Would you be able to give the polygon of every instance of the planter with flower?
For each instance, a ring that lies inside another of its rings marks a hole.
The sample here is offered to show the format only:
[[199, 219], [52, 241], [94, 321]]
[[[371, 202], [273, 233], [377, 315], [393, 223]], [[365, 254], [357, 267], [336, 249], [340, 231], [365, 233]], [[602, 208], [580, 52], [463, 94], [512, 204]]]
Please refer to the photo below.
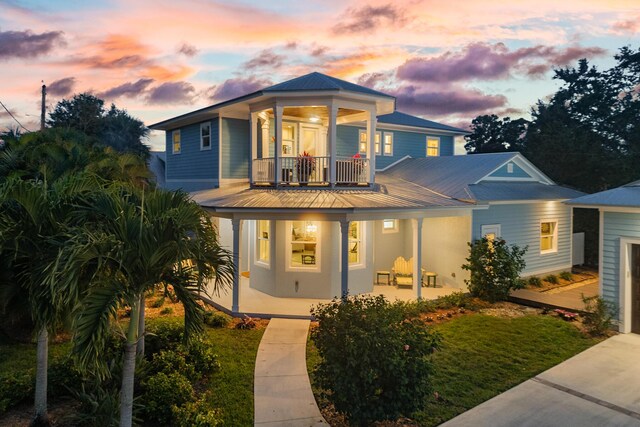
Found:
[[304, 151], [296, 157], [295, 167], [298, 181], [301, 186], [306, 186], [311, 176], [315, 170], [316, 164], [316, 159], [312, 155], [305, 151]]

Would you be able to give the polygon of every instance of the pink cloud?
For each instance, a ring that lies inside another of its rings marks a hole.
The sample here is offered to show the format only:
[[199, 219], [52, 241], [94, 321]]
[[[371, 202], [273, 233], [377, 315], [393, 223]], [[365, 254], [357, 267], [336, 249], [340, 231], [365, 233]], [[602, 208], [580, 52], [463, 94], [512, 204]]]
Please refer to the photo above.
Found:
[[50, 31], [39, 34], [36, 34], [29, 30], [23, 31], [0, 31], [0, 60], [6, 60], [16, 58], [31, 58], [43, 55], [49, 53], [56, 47], [63, 45], [63, 33], [60, 31]]

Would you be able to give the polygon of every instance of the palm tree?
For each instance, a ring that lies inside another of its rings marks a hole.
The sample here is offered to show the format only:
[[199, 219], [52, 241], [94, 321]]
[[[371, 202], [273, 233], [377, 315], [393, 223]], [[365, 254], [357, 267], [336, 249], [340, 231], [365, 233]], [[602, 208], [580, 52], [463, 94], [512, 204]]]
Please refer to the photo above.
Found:
[[185, 337], [202, 331], [202, 308], [197, 302], [198, 294], [205, 291], [206, 284], [212, 281], [215, 293], [231, 284], [234, 269], [230, 253], [219, 245], [215, 229], [208, 215], [183, 192], [154, 191], [145, 193], [123, 185], [114, 185], [109, 192], [95, 194], [94, 198], [86, 203], [83, 216], [89, 226], [86, 232], [71, 239], [61, 258], [66, 260], [60, 271], [64, 271], [67, 277], [66, 286], [69, 290], [78, 288], [79, 274], [86, 273], [88, 264], [96, 269], [76, 317], [74, 328], [74, 347], [81, 366], [97, 366], [111, 325], [117, 318], [117, 310], [126, 307], [130, 308], [129, 324], [126, 328], [120, 406], [120, 426], [131, 427], [137, 343], [144, 338], [143, 322], [144, 316], [142, 300], [143, 294], [160, 284], [171, 285], [178, 299], [185, 307]]
[[37, 332], [37, 357], [35, 399], [35, 421], [46, 424], [48, 420], [47, 411], [47, 383], [48, 335], [69, 311], [74, 302], [71, 298], [60, 298], [56, 284], [51, 273], [51, 265], [57, 260], [64, 243], [67, 228], [73, 225], [73, 206], [83, 195], [95, 189], [97, 183], [92, 178], [77, 175], [67, 177], [47, 186], [47, 182], [30, 180], [25, 181], [15, 178], [7, 180], [0, 189], [0, 250], [6, 269], [3, 273], [7, 276], [0, 284], [3, 309], [28, 306], [28, 310]]

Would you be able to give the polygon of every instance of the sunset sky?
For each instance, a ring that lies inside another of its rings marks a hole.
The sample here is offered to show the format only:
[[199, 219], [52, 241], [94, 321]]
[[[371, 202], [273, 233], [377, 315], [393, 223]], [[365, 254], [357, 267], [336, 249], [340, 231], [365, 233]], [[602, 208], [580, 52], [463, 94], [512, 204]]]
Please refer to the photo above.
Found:
[[[41, 80], [49, 86], [48, 107], [50, 111], [58, 100], [88, 90], [143, 120], [147, 124], [234, 97], [301, 74], [318, 71], [381, 90], [396, 96], [400, 110], [453, 125], [467, 126], [472, 118], [485, 113], [527, 117], [531, 105], [553, 93], [558, 84], [551, 80], [553, 67], [575, 64], [578, 58], [586, 57], [602, 68], [610, 66], [617, 48], [627, 45], [640, 47], [640, 0], [491, 0], [422, 0], [396, 1], [308, 0], [285, 1], [127, 0], [96, 2], [82, 1], [0, 1], [0, 99], [27, 129], [38, 129]], [[0, 106], [0, 130], [16, 124]], [[161, 148], [161, 134], [153, 134], [149, 142], [156, 149]]]

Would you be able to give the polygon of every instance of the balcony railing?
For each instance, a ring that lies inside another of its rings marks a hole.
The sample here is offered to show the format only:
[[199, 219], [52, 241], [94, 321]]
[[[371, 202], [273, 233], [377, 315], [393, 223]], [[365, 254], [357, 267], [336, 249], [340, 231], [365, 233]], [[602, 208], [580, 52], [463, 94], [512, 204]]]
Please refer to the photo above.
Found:
[[[332, 159], [328, 156], [301, 157], [280, 157], [280, 170], [278, 176], [278, 185], [293, 186], [322, 185], [332, 185], [329, 168]], [[365, 158], [338, 157], [334, 163], [335, 171], [335, 180], [333, 184], [341, 185], [369, 184], [369, 160]], [[273, 157], [253, 160], [252, 177], [252, 183], [258, 185], [274, 185], [276, 176], [275, 169], [276, 159]]]

